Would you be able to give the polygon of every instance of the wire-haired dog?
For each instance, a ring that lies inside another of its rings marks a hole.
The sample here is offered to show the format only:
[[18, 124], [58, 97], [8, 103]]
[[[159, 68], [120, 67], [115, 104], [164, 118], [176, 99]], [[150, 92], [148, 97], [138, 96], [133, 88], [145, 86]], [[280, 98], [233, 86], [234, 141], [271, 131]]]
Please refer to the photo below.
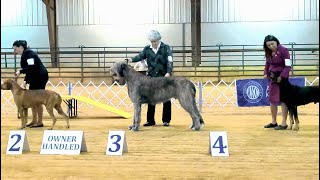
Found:
[[[286, 78], [282, 78], [280, 82], [279, 83], [277, 82], [277, 78], [279, 77], [281, 72], [271, 72], [271, 70], [268, 74], [268, 78], [271, 83], [277, 83], [279, 84], [280, 90], [280, 101], [284, 103], [285, 103], [288, 108], [288, 110], [290, 118], [290, 122], [289, 129], [292, 129], [292, 125], [293, 125], [295, 120], [295, 126], [293, 130], [298, 131], [299, 129], [299, 121], [298, 116], [297, 107], [301, 105], [305, 105], [312, 102], [316, 103], [320, 101], [320, 90], [319, 86], [309, 86], [301, 87], [294, 85], [290, 84], [289, 80]], [[293, 119], [294, 116], [294, 121]]]
[[165, 102], [173, 98], [178, 99], [182, 107], [189, 113], [192, 118], [192, 125], [189, 127], [193, 130], [200, 130], [200, 127], [204, 127], [204, 122], [200, 114], [196, 105], [195, 95], [196, 91], [195, 87], [193, 83], [187, 79], [182, 77], [151, 77], [143, 75], [132, 68], [124, 62], [118, 62], [110, 69], [110, 73], [111, 73], [115, 81], [117, 81], [121, 84], [127, 83], [128, 91], [129, 96], [134, 105], [134, 116], [133, 125], [128, 128], [135, 131], [139, 130], [141, 119], [141, 105], [145, 103], [154, 105], [158, 103]]
[[45, 106], [53, 121], [52, 126], [48, 129], [52, 130], [56, 122], [56, 119], [53, 112], [54, 107], [58, 112], [61, 115], [66, 119], [68, 129], [70, 127], [69, 123], [69, 119], [63, 111], [61, 107], [62, 100], [61, 96], [57, 93], [53, 91], [49, 90], [27, 90], [22, 88], [17, 84], [16, 80], [8, 79], [2, 84], [1, 85], [1, 89], [4, 90], [11, 90], [12, 93], [14, 98], [15, 103], [19, 111], [21, 118], [21, 125], [20, 129], [26, 128], [28, 112], [28, 108], [35, 106], [41, 105], [45, 105]]

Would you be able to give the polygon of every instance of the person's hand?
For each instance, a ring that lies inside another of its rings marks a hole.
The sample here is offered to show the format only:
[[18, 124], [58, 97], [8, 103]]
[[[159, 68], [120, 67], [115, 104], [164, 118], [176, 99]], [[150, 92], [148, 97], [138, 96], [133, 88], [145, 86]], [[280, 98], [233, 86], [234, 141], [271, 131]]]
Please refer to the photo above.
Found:
[[264, 78], [267, 78], [267, 75], [264, 75]]
[[281, 77], [280, 75], [277, 79], [277, 82], [280, 83], [282, 78]]
[[15, 74], [15, 76], [16, 78], [20, 76], [20, 70], [17, 70]]
[[26, 89], [26, 81], [23, 82], [21, 87], [25, 89]]
[[164, 77], [170, 77], [170, 73], [166, 73]]
[[127, 64], [133, 61], [132, 60], [131, 58], [130, 58], [126, 58], [125, 60]]

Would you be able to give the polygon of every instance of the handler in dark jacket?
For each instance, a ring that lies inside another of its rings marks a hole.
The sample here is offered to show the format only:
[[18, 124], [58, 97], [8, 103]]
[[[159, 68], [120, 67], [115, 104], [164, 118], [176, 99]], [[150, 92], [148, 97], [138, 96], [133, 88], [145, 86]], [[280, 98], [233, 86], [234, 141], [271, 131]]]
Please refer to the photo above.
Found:
[[[32, 50], [27, 47], [27, 42], [24, 40], [18, 40], [13, 43], [13, 48], [15, 53], [21, 55], [21, 62], [20, 60], [21, 69], [16, 71], [16, 77], [19, 77], [20, 74], [26, 74], [24, 79], [24, 83], [23, 85], [25, 89], [27, 83], [28, 85], [29, 83], [29, 90], [45, 89], [46, 84], [48, 80], [48, 72], [47, 70], [41, 61], [38, 55]], [[33, 127], [43, 127], [42, 117], [43, 115], [43, 108], [41, 104], [40, 106], [32, 108], [33, 118], [32, 122], [26, 126]]]
[[[160, 33], [155, 30], [151, 30], [148, 35], [148, 39], [151, 43], [151, 45], [146, 46], [140, 54], [131, 59], [134, 63], [146, 59], [147, 64], [148, 66], [148, 70], [147, 75], [153, 77], [170, 77], [172, 72], [173, 67], [173, 63], [172, 52], [170, 46], [160, 41], [161, 37]], [[171, 119], [171, 101], [163, 102], [163, 112], [162, 116], [163, 126], [169, 126]], [[147, 121], [143, 126], [152, 126], [156, 124], [154, 116], [155, 114], [155, 105], [148, 104]]]

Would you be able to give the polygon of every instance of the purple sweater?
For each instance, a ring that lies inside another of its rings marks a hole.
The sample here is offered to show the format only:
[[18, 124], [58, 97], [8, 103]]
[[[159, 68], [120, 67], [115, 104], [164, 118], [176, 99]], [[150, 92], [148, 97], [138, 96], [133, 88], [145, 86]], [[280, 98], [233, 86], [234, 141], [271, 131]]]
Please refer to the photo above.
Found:
[[281, 75], [280, 76], [284, 78], [288, 78], [289, 77], [289, 73], [291, 69], [291, 66], [285, 66], [285, 59], [290, 59], [290, 55], [288, 49], [283, 46], [279, 44], [277, 48], [277, 52], [276, 52], [275, 56], [267, 58], [266, 61], [265, 65], [264, 74], [265, 76], [270, 71], [276, 72], [277, 71], [281, 71]]

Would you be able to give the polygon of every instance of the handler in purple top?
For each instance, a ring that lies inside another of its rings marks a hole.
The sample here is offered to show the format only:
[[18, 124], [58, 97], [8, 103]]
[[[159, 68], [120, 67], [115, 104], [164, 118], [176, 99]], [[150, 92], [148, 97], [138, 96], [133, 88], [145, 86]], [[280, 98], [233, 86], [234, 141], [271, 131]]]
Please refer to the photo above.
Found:
[[[280, 82], [282, 78], [289, 78], [289, 73], [291, 69], [291, 64], [290, 55], [288, 49], [281, 45], [279, 41], [275, 36], [271, 35], [267, 35], [264, 40], [264, 45], [263, 45], [265, 53], [266, 60], [264, 72], [264, 78], [267, 78], [268, 71], [277, 72], [281, 72], [280, 76], [278, 77], [277, 81]], [[287, 121], [288, 110], [286, 105], [280, 101], [280, 89], [277, 83], [271, 84], [269, 81], [269, 95], [270, 107], [272, 118], [272, 122], [264, 126], [264, 128], [273, 128], [276, 130], [282, 130], [287, 129], [286, 119]], [[279, 126], [276, 119], [277, 117], [278, 106], [281, 105], [282, 111], [282, 122]]]

